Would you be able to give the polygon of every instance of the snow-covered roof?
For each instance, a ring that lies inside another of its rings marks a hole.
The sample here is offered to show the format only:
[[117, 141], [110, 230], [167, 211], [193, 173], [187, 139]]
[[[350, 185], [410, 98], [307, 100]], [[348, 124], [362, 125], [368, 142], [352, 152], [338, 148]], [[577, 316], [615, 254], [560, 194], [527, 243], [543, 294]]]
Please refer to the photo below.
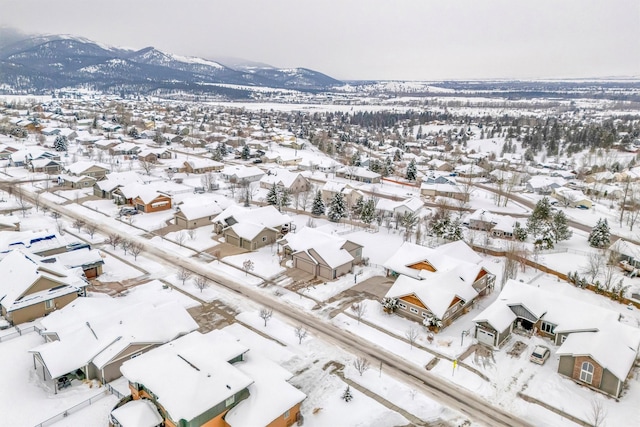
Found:
[[118, 421], [118, 424], [123, 427], [155, 427], [163, 423], [163, 419], [155, 405], [149, 399], [137, 399], [128, 402], [112, 411], [111, 416]]
[[301, 174], [298, 172], [292, 172], [286, 169], [282, 168], [274, 168], [276, 169], [271, 169], [269, 174], [263, 176], [260, 180], [261, 183], [265, 183], [269, 185], [275, 184], [277, 185], [282, 184], [285, 188], [289, 188], [293, 185], [295, 181]]
[[595, 360], [598, 364], [612, 373], [619, 379], [625, 381], [637, 357], [640, 344], [640, 330], [636, 328], [617, 322], [604, 323], [597, 332], [583, 332], [570, 334], [565, 341], [557, 351], [556, 355], [588, 356]]
[[344, 167], [337, 170], [336, 172], [345, 174], [353, 176], [372, 179], [381, 177], [381, 175], [375, 172], [373, 172], [365, 168], [361, 167], [356, 167], [350, 166], [348, 167]]
[[240, 180], [252, 177], [264, 176], [264, 172], [260, 169], [254, 166], [234, 165], [227, 165], [222, 169], [221, 174], [227, 177], [235, 177]]
[[211, 216], [218, 215], [222, 210], [221, 206], [214, 202], [204, 204], [196, 203], [184, 203], [179, 206], [179, 210], [182, 214], [188, 220], [194, 220]]
[[131, 382], [142, 384], [157, 397], [157, 401], [168, 413], [171, 419], [190, 421], [254, 383], [252, 379], [232, 365], [228, 361], [246, 352], [248, 348], [233, 340], [228, 340], [223, 343], [215, 333], [220, 331], [204, 335], [198, 332], [193, 332], [126, 362], [121, 367], [122, 374]]
[[77, 175], [83, 174], [84, 172], [93, 167], [96, 167], [104, 170], [108, 170], [108, 169], [100, 165], [93, 162], [85, 161], [78, 161], [78, 162], [70, 164], [66, 169], [70, 174]]
[[125, 172], [114, 172], [108, 175], [107, 174], [107, 179], [97, 182], [96, 185], [102, 190], [107, 191], [111, 191], [119, 186], [123, 186], [129, 184], [142, 184], [142, 180], [140, 176], [136, 173], [132, 171]]
[[274, 228], [278, 228], [291, 222], [291, 218], [287, 215], [280, 212], [274, 207], [270, 205], [254, 209], [249, 209], [236, 205], [231, 205], [211, 221], [216, 222], [223, 222], [231, 217], [232, 217], [239, 223], [251, 223], [256, 225], [260, 225], [264, 227]]
[[409, 266], [425, 261], [432, 265], [436, 271], [447, 270], [462, 264], [467, 264], [476, 265], [481, 262], [480, 256], [473, 251], [465, 242], [459, 240], [434, 248], [430, 248], [408, 242], [404, 242], [392, 257], [389, 258], [382, 266], [397, 273], [418, 279], [420, 279], [422, 270], [411, 268]]
[[[472, 287], [474, 279], [482, 267], [472, 264], [465, 266], [455, 267], [447, 270], [430, 273], [421, 280], [404, 275], [400, 275], [386, 294], [386, 297], [397, 298], [409, 295], [415, 295], [438, 319], [442, 319], [446, 311], [451, 305], [453, 301], [456, 297], [467, 303], [478, 295], [477, 291]], [[471, 274], [461, 274], [468, 268], [472, 268]]]
[[100, 369], [131, 344], [140, 343], [147, 344], [164, 343], [197, 329], [198, 325], [183, 307], [175, 303], [171, 302], [156, 306], [145, 302], [135, 302], [122, 298], [77, 298], [72, 303], [42, 319], [41, 323], [45, 330], [44, 334], [57, 334], [58, 340], [43, 344], [29, 351], [38, 354], [53, 378], [66, 374], [84, 366], [91, 362]]
[[291, 374], [282, 367], [263, 356], [257, 355], [253, 351], [248, 353], [244, 362], [235, 366], [255, 381], [249, 388], [250, 396], [240, 404], [231, 409], [225, 416], [226, 423], [233, 427], [256, 426], [265, 426], [269, 425], [288, 410], [305, 399], [305, 394], [287, 382], [291, 378]]
[[[336, 268], [350, 262], [355, 258], [346, 250], [341, 247], [345, 244], [337, 241], [328, 241], [321, 244], [314, 244], [312, 248], [318, 256], [324, 260], [327, 265], [332, 268]], [[307, 254], [318, 263], [317, 257], [308, 251]]]
[[[3, 279], [0, 285], [0, 302], [7, 311], [12, 311], [64, 295], [76, 292], [87, 284], [81, 278], [66, 269], [42, 263], [39, 256], [27, 253], [20, 250], [13, 250], [0, 261], [0, 275]], [[26, 295], [24, 294], [41, 278], [45, 278], [53, 282], [52, 288]]]
[[431, 190], [440, 193], [463, 193], [459, 186], [455, 184], [445, 184], [435, 183], [423, 182], [421, 185], [421, 190]]

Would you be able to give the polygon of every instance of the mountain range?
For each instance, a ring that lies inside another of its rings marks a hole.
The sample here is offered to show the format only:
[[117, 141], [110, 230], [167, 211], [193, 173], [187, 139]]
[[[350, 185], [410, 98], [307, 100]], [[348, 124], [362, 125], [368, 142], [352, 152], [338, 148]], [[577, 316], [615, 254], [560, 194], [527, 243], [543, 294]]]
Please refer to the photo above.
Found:
[[233, 98], [247, 97], [252, 88], [269, 88], [308, 91], [324, 91], [343, 83], [320, 72], [304, 68], [282, 69], [256, 63], [244, 64], [238, 63], [231, 67], [216, 61], [195, 57], [185, 57], [161, 51], [152, 47], [135, 50], [106, 46], [84, 38], [63, 35], [29, 37], [0, 47], [0, 93], [40, 93], [63, 88], [80, 87], [106, 92], [137, 93], [154, 93], [158, 91], [177, 91], [218, 94]]

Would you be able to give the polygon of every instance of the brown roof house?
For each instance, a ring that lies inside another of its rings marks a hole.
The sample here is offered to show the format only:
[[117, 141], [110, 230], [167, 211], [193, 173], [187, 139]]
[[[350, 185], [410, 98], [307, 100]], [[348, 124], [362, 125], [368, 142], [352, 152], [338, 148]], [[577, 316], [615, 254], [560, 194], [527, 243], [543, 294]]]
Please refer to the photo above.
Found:
[[160, 192], [154, 189], [144, 185], [138, 187], [137, 196], [132, 199], [132, 203], [135, 208], [141, 212], [150, 213], [171, 209], [172, 205], [172, 198], [168, 195]]
[[140, 419], [151, 419], [156, 425], [190, 427], [202, 426], [213, 427], [235, 427], [254, 426], [287, 427], [301, 421], [300, 408], [302, 401], [306, 398], [305, 394], [287, 382], [293, 375], [258, 352], [251, 351], [226, 330], [215, 330], [205, 334], [193, 332], [138, 357], [126, 361], [122, 366], [122, 372], [129, 382], [131, 395], [122, 399], [110, 413], [111, 426], [138, 427]]
[[478, 297], [490, 293], [494, 286], [495, 276], [479, 264], [483, 260], [464, 242], [459, 240], [434, 248], [429, 248], [406, 242], [397, 251], [384, 265], [389, 274], [398, 277], [384, 297], [397, 300], [396, 314], [415, 320], [421, 321], [424, 325], [437, 329], [445, 327], [458, 317], [468, 311], [473, 301]]
[[49, 314], [69, 304], [80, 295], [84, 295], [85, 288], [88, 284], [82, 274], [82, 270], [71, 270], [43, 263], [41, 257], [18, 250], [13, 250], [0, 261], [0, 275], [3, 279], [0, 285], [0, 310], [3, 317], [14, 325], [34, 320]]
[[41, 333], [46, 342], [30, 350], [34, 358], [34, 366], [41, 365], [44, 381], [53, 380], [56, 392], [59, 384], [76, 379], [97, 379], [105, 383], [121, 377], [120, 367], [126, 361], [139, 356], [152, 349], [197, 329], [198, 325], [191, 317], [184, 307], [173, 302], [156, 305], [146, 302], [138, 302], [124, 298], [81, 298], [43, 319]]
[[291, 258], [293, 267], [322, 278], [332, 280], [353, 271], [354, 266], [362, 262], [362, 245], [358, 244], [335, 235], [326, 233], [313, 228], [306, 227], [295, 233], [290, 233], [279, 242], [286, 256]]
[[579, 384], [619, 399], [627, 378], [632, 374], [632, 370], [640, 350], [640, 329], [620, 322], [621, 317], [620, 313], [579, 301], [556, 292], [549, 292], [528, 284], [513, 280], [509, 280], [494, 303], [489, 306], [473, 319], [476, 325], [475, 336], [480, 343], [496, 348], [502, 346], [513, 332], [536, 334], [547, 339], [557, 347], [551, 350], [558, 358], [558, 367], [557, 372]]

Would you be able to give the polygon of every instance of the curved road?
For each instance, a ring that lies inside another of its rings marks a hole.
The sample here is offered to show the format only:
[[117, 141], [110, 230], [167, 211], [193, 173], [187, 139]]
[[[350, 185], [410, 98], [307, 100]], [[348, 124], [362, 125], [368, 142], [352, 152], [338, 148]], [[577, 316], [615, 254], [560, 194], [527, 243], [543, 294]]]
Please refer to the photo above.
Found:
[[[199, 275], [209, 278], [217, 285], [232, 291], [273, 310], [290, 319], [294, 324], [303, 326], [315, 335], [341, 347], [351, 353], [361, 353], [387, 365], [386, 370], [409, 383], [425, 394], [444, 405], [460, 412], [477, 422], [490, 426], [517, 427], [532, 427], [533, 425], [495, 406], [474, 394], [430, 373], [424, 369], [414, 365], [387, 350], [322, 320], [311, 316], [297, 307], [288, 305], [254, 289], [240, 284], [228, 278], [211, 271], [207, 266], [188, 258], [184, 258], [153, 245], [148, 240], [135, 236], [128, 235], [101, 221], [105, 217], [95, 218], [86, 218], [63, 206], [41, 199], [40, 203], [73, 219], [97, 219], [96, 224], [98, 231], [106, 234], [117, 233], [128, 239], [134, 239], [143, 244], [146, 252], [176, 266], [184, 267]], [[26, 193], [25, 198], [31, 199], [31, 195]]]

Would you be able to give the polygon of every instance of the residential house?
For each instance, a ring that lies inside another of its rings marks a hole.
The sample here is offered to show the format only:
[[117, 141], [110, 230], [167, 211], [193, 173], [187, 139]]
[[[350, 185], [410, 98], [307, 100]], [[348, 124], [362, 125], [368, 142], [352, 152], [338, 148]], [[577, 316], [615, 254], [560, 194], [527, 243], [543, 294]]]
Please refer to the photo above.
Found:
[[96, 184], [96, 178], [90, 176], [82, 175], [79, 176], [62, 174], [58, 176], [58, 183], [66, 187], [69, 187], [74, 189], [78, 189], [92, 187]]
[[120, 143], [108, 149], [110, 154], [116, 156], [135, 156], [141, 151], [142, 147], [132, 142], [120, 142]]
[[434, 198], [437, 197], [445, 197], [454, 199], [459, 200], [465, 200], [469, 196], [463, 192], [463, 190], [456, 184], [438, 183], [430, 182], [422, 182], [420, 188], [420, 193], [422, 196]]
[[137, 195], [132, 200], [131, 204], [139, 211], [149, 213], [157, 212], [171, 209], [172, 205], [172, 197], [147, 186], [138, 186]]
[[181, 204], [176, 207], [177, 211], [174, 215], [174, 222], [178, 227], [186, 229], [192, 229], [208, 225], [211, 225], [213, 219], [223, 211], [222, 207], [214, 201], [205, 204], [198, 200], [197, 200], [192, 202], [186, 202]]
[[52, 380], [57, 391], [58, 379], [65, 377], [69, 379], [96, 379], [103, 383], [109, 382], [121, 377], [121, 367], [126, 361], [139, 356], [163, 344], [196, 330], [198, 326], [185, 308], [174, 302], [155, 305], [145, 301], [135, 301], [123, 298], [81, 298], [41, 320], [42, 329], [41, 333], [46, 342], [30, 350], [34, 359], [34, 368], [39, 364], [42, 368], [44, 381]]
[[87, 176], [92, 177], [99, 181], [105, 178], [110, 171], [109, 169], [92, 162], [86, 161], [80, 161], [70, 165], [66, 168], [66, 172], [70, 175], [75, 176]]
[[433, 170], [446, 172], [450, 172], [454, 169], [452, 165], [448, 162], [441, 160], [437, 159], [433, 159], [429, 161], [428, 160], [427, 165], [428, 167]]
[[566, 187], [558, 187], [553, 189], [552, 196], [557, 200], [564, 206], [575, 207], [582, 206], [591, 209], [593, 205], [593, 202], [585, 196], [581, 190], [576, 190]]
[[538, 175], [532, 175], [525, 185], [527, 192], [543, 195], [548, 195], [552, 193], [554, 189], [563, 185], [565, 180], [561, 178], [554, 178], [546, 176]]
[[0, 215], [0, 231], [20, 231], [20, 220], [17, 216], [13, 215]]
[[290, 230], [291, 224], [291, 218], [287, 215], [282, 214], [274, 207], [269, 205], [255, 209], [249, 209], [235, 205], [231, 205], [212, 220], [215, 232], [223, 234], [226, 243], [249, 250], [255, 250], [259, 248], [276, 242], [277, 239], [281, 237], [283, 232]]
[[411, 197], [401, 201], [395, 201], [388, 199], [380, 198], [376, 204], [376, 210], [383, 213], [384, 216], [394, 216], [392, 217], [402, 216], [408, 213], [418, 215], [424, 206], [424, 202], [418, 198], [414, 197]]
[[640, 246], [623, 239], [617, 239], [610, 247], [611, 252], [615, 253], [617, 257], [617, 261], [624, 263], [632, 267], [636, 268], [640, 268]]
[[266, 163], [275, 163], [282, 166], [293, 166], [297, 165], [301, 162], [302, 158], [294, 154], [289, 154], [273, 152], [269, 152], [262, 155], [261, 160]]
[[73, 269], [80, 268], [87, 279], [92, 279], [97, 277], [102, 274], [103, 270], [104, 261], [100, 251], [90, 248], [87, 244], [85, 248], [73, 249], [75, 245], [68, 245], [67, 247], [68, 251], [46, 257], [42, 257], [42, 262], [46, 264], [54, 263], [63, 266], [68, 269]]
[[388, 298], [394, 298], [398, 300], [397, 314], [407, 318], [420, 321], [426, 325], [438, 328], [445, 327], [458, 317], [468, 311], [477, 297], [484, 296], [492, 291], [496, 277], [480, 264], [482, 260], [467, 244], [460, 240], [433, 248], [429, 248], [406, 242], [383, 264], [389, 274], [398, 277], [385, 296]]
[[193, 158], [187, 161], [184, 161], [183, 166], [180, 170], [180, 172], [192, 173], [197, 174], [201, 174], [209, 172], [215, 172], [220, 171], [224, 168], [224, 164], [220, 162], [215, 161], [211, 159], [197, 158]]
[[63, 168], [62, 162], [48, 158], [41, 158], [34, 160], [28, 160], [28, 167], [32, 172], [43, 173], [47, 174], [52, 175], [58, 174]]
[[355, 206], [355, 205], [360, 197], [366, 198], [364, 193], [351, 185], [347, 183], [328, 180], [325, 183], [321, 189], [322, 198], [325, 204], [328, 206], [337, 193], [342, 193], [344, 197], [347, 206]]
[[583, 302], [563, 295], [557, 292], [551, 292], [514, 280], [509, 280], [504, 286], [497, 300], [473, 319], [476, 326], [474, 335], [480, 343], [493, 347], [499, 347], [505, 344], [515, 329], [536, 334], [548, 339], [558, 347], [554, 355], [559, 356], [558, 373], [580, 384], [610, 395], [617, 398], [621, 394], [624, 384], [632, 369], [640, 349], [640, 330], [619, 321], [621, 317], [619, 313]]
[[487, 171], [483, 168], [477, 165], [473, 164], [466, 164], [460, 165], [455, 167], [454, 169], [459, 176], [467, 178], [485, 177], [487, 175]]
[[4, 278], [0, 286], [0, 307], [1, 315], [10, 322], [15, 325], [31, 321], [49, 314], [69, 304], [79, 296], [84, 294], [84, 290], [88, 283], [84, 279], [78, 272], [43, 263], [39, 256], [16, 249], [6, 255], [0, 262], [0, 277]]
[[129, 382], [131, 396], [122, 399], [110, 415], [110, 424], [128, 427], [120, 417], [124, 415], [129, 420], [131, 409], [121, 410], [145, 399], [150, 401], [156, 409], [152, 414], [149, 407], [137, 405], [133, 411], [139, 411], [134, 418], [146, 417], [160, 415], [164, 425], [190, 427], [202, 426], [215, 427], [232, 427], [255, 426], [282, 427], [290, 426], [300, 420], [300, 405], [306, 395], [286, 382], [292, 375], [257, 352], [253, 352], [227, 332], [218, 329], [205, 334], [193, 332], [122, 364], [122, 372]]
[[463, 224], [468, 226], [470, 229], [484, 231], [488, 231], [492, 229], [498, 221], [498, 215], [486, 210], [482, 209], [478, 209], [464, 218]]
[[111, 153], [111, 150], [115, 147], [121, 143], [121, 141], [117, 139], [102, 139], [94, 142], [94, 147], [99, 150], [109, 152]]
[[240, 184], [259, 181], [265, 174], [262, 170], [258, 168], [253, 166], [235, 165], [228, 165], [223, 168], [221, 172], [221, 176], [226, 180], [231, 183], [236, 183]]
[[379, 183], [381, 180], [381, 175], [377, 173], [362, 167], [346, 166], [348, 167], [343, 167], [336, 170], [336, 176], [351, 180], [355, 180], [360, 182], [369, 183]]
[[296, 233], [290, 233], [278, 242], [282, 248], [284, 256], [291, 259], [293, 267], [327, 280], [333, 280], [345, 274], [352, 272], [355, 266], [362, 261], [362, 245], [342, 238], [333, 234], [329, 234], [314, 228], [305, 227]]
[[260, 187], [263, 188], [270, 189], [275, 184], [276, 186], [287, 190], [293, 194], [306, 191], [310, 189], [310, 183], [303, 175], [298, 172], [292, 172], [286, 169], [280, 168], [269, 170], [267, 174], [262, 176], [260, 180]]
[[128, 184], [142, 184], [142, 180], [138, 174], [132, 171], [125, 172], [115, 172], [108, 175], [105, 180], [98, 181], [94, 184], [93, 193], [96, 197], [107, 199], [113, 199], [115, 190]]

